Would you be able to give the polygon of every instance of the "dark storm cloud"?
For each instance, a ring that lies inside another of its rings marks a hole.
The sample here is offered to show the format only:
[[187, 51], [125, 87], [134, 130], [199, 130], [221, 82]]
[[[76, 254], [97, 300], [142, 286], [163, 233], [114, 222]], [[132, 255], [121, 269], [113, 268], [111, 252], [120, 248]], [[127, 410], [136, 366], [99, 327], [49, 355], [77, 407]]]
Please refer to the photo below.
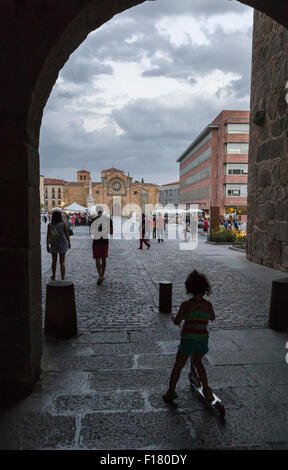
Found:
[[61, 72], [61, 77], [65, 80], [79, 84], [88, 84], [93, 80], [94, 76], [103, 75], [113, 75], [113, 69], [110, 65], [106, 65], [102, 63], [96, 59], [91, 60], [89, 57], [83, 57], [79, 54], [74, 54], [71, 58]]
[[[98, 171], [98, 180], [100, 171], [105, 168], [113, 166], [123, 169], [137, 179], [143, 177], [146, 181], [162, 183], [178, 178], [178, 168], [176, 160], [206, 125], [214, 119], [221, 109], [230, 109], [232, 104], [228, 97], [224, 100], [215, 100], [211, 101], [211, 97], [200, 96], [189, 99], [186, 104], [174, 105], [168, 100], [148, 100], [140, 99], [126, 105], [112, 113], [113, 118], [125, 133], [117, 136], [111, 127], [87, 133], [83, 127], [83, 120], [63, 121], [56, 132], [51, 121], [50, 126], [44, 127], [41, 158], [45, 163], [45, 174], [50, 176], [67, 174], [67, 168], [74, 168], [74, 174], [68, 178], [75, 179], [76, 170], [83, 166], [92, 171]], [[233, 99], [233, 103], [240, 109], [246, 108], [241, 101], [237, 101]]]
[[[219, 25], [214, 31], [204, 30], [208, 44], [200, 45], [190, 41], [178, 46], [157, 29], [156, 21], [161, 18], [192, 14], [194, 18], [201, 19], [230, 12], [240, 14], [248, 11], [246, 6], [226, 0], [159, 0], [140, 5], [116, 17], [90, 35], [71, 57], [63, 69], [46, 106], [41, 131], [41, 172], [44, 176], [75, 180], [77, 170], [84, 166], [92, 172], [93, 177], [99, 180], [101, 169], [113, 166], [121, 168], [137, 179], [143, 177], [147, 181], [163, 183], [178, 179], [178, 167], [176, 160], [206, 125], [210, 123], [222, 109], [248, 109], [251, 53], [251, 30], [224, 31]], [[179, 99], [178, 93], [165, 96], [165, 88], [162, 96], [154, 99], [129, 99], [129, 82], [127, 81], [127, 103], [114, 108], [103, 129], [86, 132], [85, 119], [107, 117], [106, 103], [101, 96], [101, 79], [113, 75], [113, 61], [125, 63], [141, 63], [144, 58], [148, 65], [141, 75], [149, 80], [153, 77], [172, 78], [186, 85], [186, 98]], [[193, 86], [215, 70], [240, 75], [214, 94], [209, 91], [193, 93]], [[191, 94], [187, 93], [187, 83], [191, 88]], [[115, 125], [123, 131], [117, 134]]]
[[250, 85], [251, 61], [251, 31], [246, 32], [238, 31], [231, 33], [224, 32], [223, 28], [219, 27], [212, 33], [207, 33], [207, 38], [210, 44], [200, 45], [191, 42], [180, 46], [177, 46], [167, 41], [161, 52], [165, 53], [165, 58], [151, 57], [151, 68], [143, 72], [142, 76], [153, 77], [158, 76], [175, 78], [190, 81], [194, 84], [196, 76], [203, 76], [216, 70], [220, 70], [226, 73], [232, 72], [241, 75], [241, 79], [230, 85], [230, 92], [235, 91], [240, 96], [244, 96], [249, 93]]

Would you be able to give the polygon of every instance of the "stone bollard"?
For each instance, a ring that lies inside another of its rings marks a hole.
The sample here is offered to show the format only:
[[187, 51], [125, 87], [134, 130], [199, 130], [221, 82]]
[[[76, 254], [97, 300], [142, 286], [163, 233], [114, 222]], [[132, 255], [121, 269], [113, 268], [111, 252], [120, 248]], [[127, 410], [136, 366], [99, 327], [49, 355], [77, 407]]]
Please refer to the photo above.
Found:
[[77, 319], [74, 289], [74, 283], [67, 281], [51, 281], [47, 284], [46, 291], [45, 327], [44, 332], [45, 335], [54, 337], [56, 339], [67, 339], [77, 335]]
[[277, 331], [288, 331], [288, 277], [272, 281], [272, 286], [270, 306], [269, 323], [269, 327]]
[[159, 285], [159, 311], [162, 313], [171, 313], [172, 309], [172, 282], [160, 282]]

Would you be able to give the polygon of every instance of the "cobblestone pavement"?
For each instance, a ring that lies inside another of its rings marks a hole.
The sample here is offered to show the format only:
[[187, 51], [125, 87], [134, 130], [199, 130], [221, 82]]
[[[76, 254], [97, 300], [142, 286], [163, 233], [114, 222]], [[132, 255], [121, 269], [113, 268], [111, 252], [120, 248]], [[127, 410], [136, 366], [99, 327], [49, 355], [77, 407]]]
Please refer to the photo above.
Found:
[[[79, 331], [84, 334], [66, 341], [54, 343], [44, 339], [44, 350], [41, 377], [32, 395], [12, 406], [0, 409], [0, 449], [91, 449], [96, 450], [139, 449], [149, 450], [218, 449], [288, 449], [288, 366], [285, 359], [288, 334], [275, 332], [267, 327], [271, 282], [284, 274], [248, 262], [244, 254], [230, 250], [226, 247], [209, 245], [200, 237], [198, 249], [192, 252], [179, 251], [177, 241], [167, 241], [162, 244], [152, 241], [151, 250], [137, 250], [137, 241], [111, 241], [106, 278], [101, 286], [96, 285], [96, 270], [91, 251], [91, 241], [86, 227], [78, 227], [71, 238], [72, 247], [67, 256], [67, 278], [74, 281]], [[179, 398], [174, 408], [163, 402], [161, 395], [167, 386], [177, 347], [180, 329], [171, 323], [170, 315], [158, 313], [158, 283], [162, 280], [173, 281], [173, 312], [185, 297], [184, 281], [188, 272], [195, 267], [209, 275], [213, 290], [211, 298], [218, 318], [212, 325], [209, 342], [209, 351], [204, 360], [211, 386], [224, 402], [226, 410], [226, 423], [222, 424], [193, 393], [187, 379], [188, 365], [184, 370], [178, 385]], [[50, 256], [43, 248], [42, 257], [43, 279], [43, 307], [45, 307], [45, 287], [50, 275]]]
[[[114, 328], [136, 328], [156, 326], [162, 321], [158, 313], [158, 288], [160, 280], [170, 280], [173, 284], [173, 311], [176, 312], [181, 302], [186, 298], [184, 283], [188, 273], [195, 268], [205, 273], [209, 278], [212, 288], [211, 302], [213, 303], [217, 320], [211, 325], [211, 329], [259, 327], [267, 327], [271, 286], [249, 273], [249, 264], [244, 254], [230, 250], [226, 246], [217, 247], [204, 243], [204, 237], [199, 236], [198, 249], [193, 251], [180, 250], [177, 240], [170, 240], [160, 244], [153, 239], [151, 249], [138, 250], [138, 241], [111, 240], [110, 244], [108, 263], [105, 282], [100, 286], [96, 286], [97, 276], [95, 262], [92, 258], [91, 239], [86, 227], [75, 228], [75, 234], [72, 238], [72, 248], [66, 258], [67, 279], [71, 279], [75, 284], [77, 310], [80, 327], [91, 332]], [[45, 286], [50, 276], [50, 256], [43, 253], [43, 301], [45, 298]], [[247, 265], [247, 272], [238, 269], [239, 259]]]

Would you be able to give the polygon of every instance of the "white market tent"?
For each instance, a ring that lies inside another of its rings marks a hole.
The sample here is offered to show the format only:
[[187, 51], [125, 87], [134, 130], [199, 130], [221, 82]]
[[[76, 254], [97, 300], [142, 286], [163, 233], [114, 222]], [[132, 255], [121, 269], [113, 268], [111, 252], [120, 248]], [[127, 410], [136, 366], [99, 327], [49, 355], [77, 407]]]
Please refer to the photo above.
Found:
[[158, 209], [154, 211], [153, 210], [153, 214], [159, 213], [166, 214], [174, 214], [174, 215], [178, 214], [193, 213], [197, 212], [198, 213], [202, 211], [199, 209], [180, 209], [174, 208], [176, 209]]
[[76, 203], [74, 203], [70, 205], [63, 208], [63, 211], [66, 212], [86, 212], [87, 210], [87, 208], [80, 205]]

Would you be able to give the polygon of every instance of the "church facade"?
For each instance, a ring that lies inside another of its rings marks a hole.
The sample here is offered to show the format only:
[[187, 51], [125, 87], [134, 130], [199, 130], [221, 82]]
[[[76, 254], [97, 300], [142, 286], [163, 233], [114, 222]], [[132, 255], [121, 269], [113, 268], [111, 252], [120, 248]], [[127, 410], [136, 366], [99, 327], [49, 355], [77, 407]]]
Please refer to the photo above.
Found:
[[[77, 172], [77, 181], [73, 182], [68, 182], [63, 180], [49, 179], [44, 178], [45, 210], [50, 211], [55, 207], [65, 207], [75, 202], [85, 207], [93, 205], [105, 205], [113, 215], [116, 206], [121, 206], [123, 215], [128, 215], [135, 210], [137, 206], [144, 210], [146, 204], [157, 204], [158, 200], [159, 186], [154, 184], [142, 182], [134, 181], [130, 175], [121, 170], [114, 168], [109, 168], [101, 172], [101, 181], [97, 182], [92, 182], [90, 172], [86, 170], [81, 170]], [[52, 199], [52, 195], [57, 196]]]

